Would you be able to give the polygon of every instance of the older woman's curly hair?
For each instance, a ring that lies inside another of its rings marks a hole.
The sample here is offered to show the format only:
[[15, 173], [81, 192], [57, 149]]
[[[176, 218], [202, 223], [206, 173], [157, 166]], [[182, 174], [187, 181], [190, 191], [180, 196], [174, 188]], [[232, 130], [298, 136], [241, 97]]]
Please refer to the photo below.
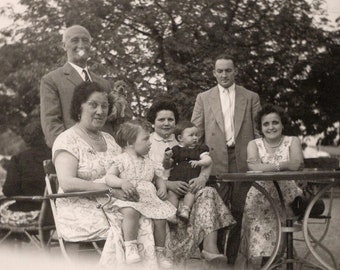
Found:
[[[75, 87], [71, 103], [70, 115], [73, 120], [77, 122], [79, 122], [81, 113], [81, 105], [85, 103], [93, 93], [98, 92], [103, 93], [107, 93], [103, 87], [99, 84], [95, 82], [83, 82]], [[112, 99], [108, 97], [108, 114], [109, 116], [112, 110], [113, 104], [113, 103]]]

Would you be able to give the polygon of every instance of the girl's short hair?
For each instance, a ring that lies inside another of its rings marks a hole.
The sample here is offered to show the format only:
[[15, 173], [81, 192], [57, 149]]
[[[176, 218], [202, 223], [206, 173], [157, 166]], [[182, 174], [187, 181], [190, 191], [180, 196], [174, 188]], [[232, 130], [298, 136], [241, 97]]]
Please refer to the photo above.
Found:
[[182, 120], [184, 121], [181, 121], [176, 125], [174, 133], [176, 139], [178, 140], [178, 136], [181, 135], [182, 135], [183, 131], [187, 128], [197, 127], [193, 124], [193, 123], [187, 120]]
[[[88, 101], [89, 98], [93, 93], [98, 92], [103, 93], [107, 93], [103, 87], [99, 84], [95, 82], [82, 82], [82, 83], [76, 86], [73, 95], [71, 103], [70, 115], [72, 120], [73, 119], [75, 122], [79, 122], [81, 113], [81, 105]], [[113, 103], [112, 99], [108, 97], [108, 115], [110, 115], [112, 111]]]
[[135, 120], [130, 120], [121, 124], [117, 132], [115, 137], [117, 144], [123, 148], [134, 143], [135, 143], [136, 140], [139, 132], [141, 131], [139, 130], [144, 130], [148, 132], [152, 131], [151, 123], [143, 119], [133, 119]]

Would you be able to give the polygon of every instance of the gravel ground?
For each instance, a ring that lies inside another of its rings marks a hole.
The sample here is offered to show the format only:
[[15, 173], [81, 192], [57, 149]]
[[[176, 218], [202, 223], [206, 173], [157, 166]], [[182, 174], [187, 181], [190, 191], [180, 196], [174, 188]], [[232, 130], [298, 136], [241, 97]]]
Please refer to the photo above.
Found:
[[[4, 244], [0, 244], [0, 269], [9, 270], [38, 270], [42, 269], [61, 270], [79, 270], [77, 269], [85, 270], [89, 269], [93, 270], [97, 269], [96, 263], [97, 257], [90, 255], [84, 255], [77, 257], [76, 264], [71, 266], [67, 264], [60, 254], [59, 248], [55, 247], [48, 252], [43, 252], [37, 249], [31, 244], [24, 243], [20, 241], [11, 241]], [[329, 229], [329, 231], [323, 243], [333, 252], [339, 268], [340, 266], [340, 197], [337, 197], [334, 201], [334, 205], [332, 219]], [[214, 268], [207, 266], [201, 259], [190, 259], [187, 263], [186, 267], [178, 267], [179, 270], [186, 269], [186, 270], [211, 269]], [[307, 249], [306, 245], [302, 242], [295, 242], [295, 247], [298, 255], [301, 256], [306, 253]], [[320, 235], [323, 232], [324, 224], [316, 224], [311, 225], [311, 229], [316, 235]], [[234, 269], [244, 269], [243, 266], [242, 260], [239, 260]], [[320, 254], [324, 259], [325, 261], [330, 262], [330, 258], [328, 257], [321, 250]], [[294, 238], [302, 238], [302, 232], [294, 234]], [[316, 261], [313, 257], [309, 255], [308, 260], [311, 261]], [[222, 269], [226, 270], [229, 268], [222, 267]], [[307, 270], [311, 268], [303, 268]]]

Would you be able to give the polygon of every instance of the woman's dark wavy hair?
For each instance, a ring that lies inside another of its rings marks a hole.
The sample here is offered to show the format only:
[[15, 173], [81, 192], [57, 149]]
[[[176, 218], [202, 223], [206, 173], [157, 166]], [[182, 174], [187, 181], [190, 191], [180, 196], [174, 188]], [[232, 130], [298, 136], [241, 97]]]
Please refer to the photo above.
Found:
[[[95, 82], [83, 82], [75, 87], [75, 88], [71, 103], [70, 115], [73, 120], [77, 122], [79, 122], [81, 113], [81, 105], [85, 103], [94, 92], [107, 93], [103, 87], [99, 84]], [[108, 114], [109, 116], [112, 111], [113, 103], [112, 99], [108, 97], [108, 103], [109, 105], [108, 110]]]
[[282, 107], [274, 105], [270, 103], [266, 104], [265, 104], [259, 112], [256, 118], [256, 124], [258, 129], [261, 134], [262, 135], [263, 135], [261, 129], [262, 131], [262, 118], [267, 115], [271, 113], [276, 113], [280, 118], [285, 131], [285, 129], [289, 121], [288, 119], [289, 119], [284, 110]]
[[139, 133], [141, 129], [151, 133], [152, 130], [151, 125], [152, 124], [147, 121], [141, 118], [137, 118], [139, 119], [130, 120], [121, 124], [117, 132], [116, 133], [115, 137], [117, 144], [123, 148], [129, 145], [132, 145], [136, 141], [138, 134]]
[[147, 113], [146, 118], [150, 123], [154, 124], [155, 120], [157, 116], [157, 113], [164, 110], [171, 111], [174, 113], [175, 121], [175, 123], [177, 123], [179, 119], [179, 115], [176, 104], [171, 100], [166, 98], [162, 98], [158, 100], [157, 100], [152, 104]]

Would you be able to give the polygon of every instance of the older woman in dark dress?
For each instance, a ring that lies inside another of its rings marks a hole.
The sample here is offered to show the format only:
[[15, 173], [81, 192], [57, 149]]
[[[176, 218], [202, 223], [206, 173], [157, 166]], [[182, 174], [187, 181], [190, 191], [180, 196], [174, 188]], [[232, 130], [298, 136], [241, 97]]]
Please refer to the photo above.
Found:
[[[27, 149], [12, 157], [9, 164], [6, 180], [3, 187], [3, 193], [7, 196], [31, 196], [38, 195], [42, 196], [44, 194], [45, 184], [44, 179], [45, 175], [43, 167], [43, 160], [50, 158], [51, 152], [45, 143], [44, 137], [41, 128], [40, 121], [34, 121], [25, 126], [22, 137], [26, 144]], [[23, 201], [8, 201], [0, 206], [0, 222], [15, 225], [36, 223], [41, 206], [41, 202]]]

